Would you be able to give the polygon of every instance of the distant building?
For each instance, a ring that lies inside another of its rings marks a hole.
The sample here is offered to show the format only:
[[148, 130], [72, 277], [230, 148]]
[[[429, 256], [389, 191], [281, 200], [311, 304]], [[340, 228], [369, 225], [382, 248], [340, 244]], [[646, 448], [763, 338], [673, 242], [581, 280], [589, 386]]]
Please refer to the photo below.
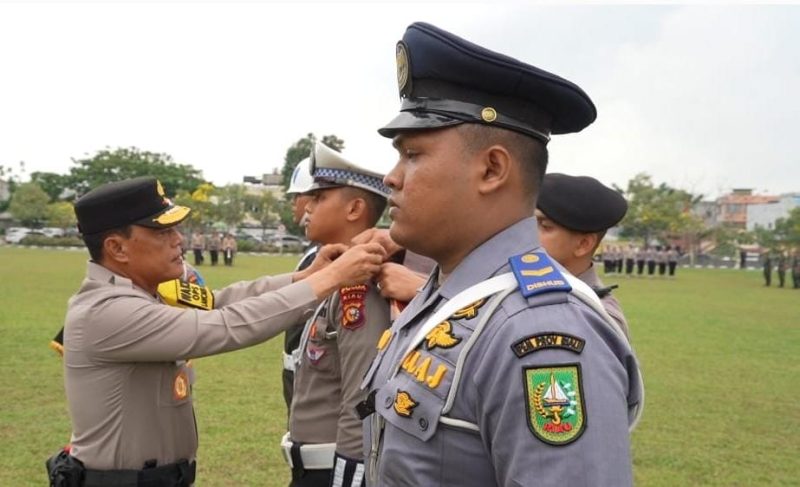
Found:
[[730, 194], [722, 196], [715, 201], [718, 208], [717, 223], [720, 224], [744, 230], [748, 228], [748, 207], [752, 205], [762, 205], [776, 203], [779, 201], [779, 197], [775, 196], [761, 195], [754, 195], [752, 189], [734, 189]]
[[10, 183], [4, 180], [0, 180], [0, 202], [4, 202], [9, 200], [11, 195], [10, 194]]
[[751, 204], [747, 206], [746, 213], [746, 230], [751, 231], [757, 227], [761, 227], [770, 230], [774, 228], [775, 223], [778, 219], [787, 217], [792, 209], [800, 206], [800, 193], [780, 195], [777, 200], [771, 202]]

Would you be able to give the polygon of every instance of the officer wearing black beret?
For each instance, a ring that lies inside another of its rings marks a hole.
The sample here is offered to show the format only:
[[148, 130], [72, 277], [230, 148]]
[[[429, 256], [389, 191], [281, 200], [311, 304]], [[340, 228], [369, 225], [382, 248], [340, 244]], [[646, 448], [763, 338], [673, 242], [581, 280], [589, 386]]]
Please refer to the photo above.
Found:
[[173, 204], [156, 178], [144, 177], [103, 185], [82, 196], [74, 205], [79, 227], [90, 254], [86, 277], [77, 293], [69, 300], [64, 329], [65, 387], [72, 425], [71, 448], [52, 457], [47, 464], [50, 483], [56, 486], [159, 485], [188, 486], [194, 483], [197, 431], [192, 405], [191, 373], [184, 360], [242, 348], [269, 339], [310, 313], [320, 300], [343, 285], [363, 281], [378, 271], [383, 253], [378, 245], [354, 247], [343, 254], [343, 248], [330, 247], [305, 271], [235, 284], [213, 293], [214, 309], [184, 308], [166, 305], [156, 292], [160, 283], [180, 277], [184, 270], [181, 248], [183, 239], [176, 226], [189, 215], [189, 208]]
[[588, 286], [564, 270], [540, 246], [534, 210], [547, 164], [547, 145], [552, 135], [579, 132], [595, 120], [596, 109], [588, 95], [574, 83], [538, 68], [474, 44], [428, 23], [411, 24], [395, 50], [401, 106], [399, 114], [378, 133], [392, 139], [399, 160], [383, 181], [392, 191], [389, 199], [390, 235], [395, 243], [438, 263], [429, 280], [378, 343], [378, 354], [362, 385], [370, 392], [358, 411], [365, 419], [366, 479], [371, 486], [632, 485], [629, 431], [641, 411], [643, 391], [635, 356], [627, 339]]
[[541, 243], [548, 253], [571, 273], [586, 283], [596, 292], [607, 312], [628, 335], [628, 326], [618, 301], [611, 294], [612, 288], [604, 286], [594, 268], [592, 258], [607, 230], [621, 221], [627, 210], [627, 202], [621, 194], [605, 186], [595, 179], [587, 176], [573, 176], [556, 173], [545, 174], [537, 203], [536, 215]]

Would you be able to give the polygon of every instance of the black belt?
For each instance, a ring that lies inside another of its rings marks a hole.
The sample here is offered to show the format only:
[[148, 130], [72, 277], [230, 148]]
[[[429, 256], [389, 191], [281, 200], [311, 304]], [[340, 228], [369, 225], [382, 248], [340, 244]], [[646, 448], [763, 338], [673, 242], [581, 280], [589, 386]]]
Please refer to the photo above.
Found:
[[195, 482], [196, 462], [183, 460], [176, 463], [139, 470], [95, 470], [85, 469], [83, 487], [104, 487], [108, 486], [123, 487], [189, 487]]

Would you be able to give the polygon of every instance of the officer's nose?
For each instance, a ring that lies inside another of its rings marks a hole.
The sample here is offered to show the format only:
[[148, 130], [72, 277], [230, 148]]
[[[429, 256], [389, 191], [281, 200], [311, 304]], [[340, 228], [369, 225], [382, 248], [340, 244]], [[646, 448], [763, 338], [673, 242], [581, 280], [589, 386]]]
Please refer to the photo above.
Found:
[[385, 185], [394, 191], [399, 190], [402, 186], [402, 173], [400, 167], [400, 162], [398, 161], [390, 171], [384, 176], [383, 181], [384, 185]]

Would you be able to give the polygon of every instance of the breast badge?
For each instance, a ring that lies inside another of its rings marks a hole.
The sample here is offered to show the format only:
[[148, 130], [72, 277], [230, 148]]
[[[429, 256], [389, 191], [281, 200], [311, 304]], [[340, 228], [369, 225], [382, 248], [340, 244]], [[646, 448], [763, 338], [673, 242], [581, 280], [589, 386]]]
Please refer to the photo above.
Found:
[[410, 396], [409, 392], [398, 390], [394, 403], [394, 409], [397, 414], [404, 417], [411, 417], [414, 408], [419, 404]]
[[456, 320], [461, 319], [471, 319], [477, 316], [477, 310], [485, 304], [486, 300], [485, 298], [477, 301], [457, 311], [452, 315], [450, 319]]
[[445, 349], [451, 348], [461, 342], [461, 338], [454, 336], [452, 329], [452, 324], [448, 321], [443, 321], [434, 327], [426, 336], [425, 346], [427, 350], [430, 350], [437, 347]]
[[529, 428], [535, 436], [544, 442], [556, 446], [566, 445], [578, 439], [585, 429], [586, 423], [586, 414], [583, 399], [579, 364], [524, 369], [525, 378], [527, 417]]
[[312, 365], [317, 365], [325, 354], [326, 353], [325, 349], [311, 344], [309, 343], [306, 348], [306, 355]]
[[365, 301], [367, 289], [367, 285], [360, 285], [340, 288], [340, 300], [343, 312], [341, 326], [346, 329], [353, 330], [361, 327], [365, 321]]

